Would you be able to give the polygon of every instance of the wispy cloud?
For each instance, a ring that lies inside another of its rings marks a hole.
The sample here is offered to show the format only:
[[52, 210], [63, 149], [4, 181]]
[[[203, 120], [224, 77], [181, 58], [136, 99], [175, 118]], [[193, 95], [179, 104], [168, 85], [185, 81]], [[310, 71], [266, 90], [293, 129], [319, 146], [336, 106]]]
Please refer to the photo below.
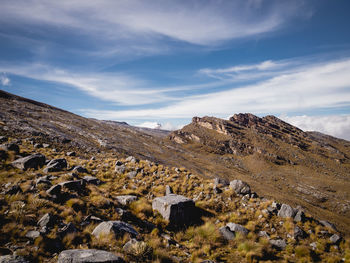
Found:
[[341, 115], [319, 116], [309, 116], [305, 115], [297, 116], [292, 116], [282, 115], [281, 118], [286, 121], [306, 131], [317, 131], [337, 137], [345, 139], [350, 141], [350, 115]]
[[309, 64], [292, 68], [282, 74], [276, 74], [268, 79], [249, 85], [244, 85], [232, 88], [228, 88], [223, 91], [185, 97], [179, 102], [172, 103], [165, 107], [151, 109], [116, 111], [106, 111], [86, 110], [84, 111], [87, 115], [99, 118], [108, 119], [169, 119], [190, 118], [196, 115], [202, 116], [209, 115], [225, 117], [237, 112], [269, 113], [280, 112], [296, 112], [306, 110], [315, 110], [325, 108], [335, 108], [339, 107], [350, 106], [350, 79], [347, 74], [350, 70], [350, 58], [338, 61], [330, 61], [319, 63]]
[[146, 0], [110, 1], [106, 0], [100, 1], [87, 1], [83, 0], [69, 1], [22, 0], [16, 1], [6, 0], [1, 3], [0, 15], [6, 23], [25, 23], [29, 26], [42, 24], [68, 28], [89, 34], [102, 36], [106, 39], [116, 39], [126, 41], [137, 38], [143, 41], [156, 40], [162, 37], [166, 37], [194, 44], [205, 45], [211, 45], [223, 41], [265, 33], [277, 30], [287, 22], [303, 13], [308, 14], [308, 8], [303, 1], [282, 2], [278, 1], [262, 1], [260, 5], [253, 1], [214, 1], [210, 0], [200, 1], [196, 0], [190, 1], [176, 1]]
[[0, 81], [2, 86], [9, 86], [11, 81], [10, 80], [3, 72], [1, 75], [0, 73]]

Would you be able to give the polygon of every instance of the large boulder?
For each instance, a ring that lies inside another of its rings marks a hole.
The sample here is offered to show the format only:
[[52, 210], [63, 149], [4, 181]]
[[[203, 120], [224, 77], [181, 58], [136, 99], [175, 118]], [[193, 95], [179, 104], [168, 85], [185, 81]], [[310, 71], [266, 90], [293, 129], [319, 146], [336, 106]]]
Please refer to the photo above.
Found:
[[153, 210], [157, 210], [163, 217], [164, 219], [169, 220], [170, 223], [176, 225], [181, 225], [190, 223], [194, 220], [195, 212], [195, 204], [193, 200], [189, 198], [179, 195], [174, 194], [170, 194], [162, 197], [158, 197], [153, 200], [152, 205]]
[[66, 159], [62, 158], [58, 159], [54, 159], [50, 161], [47, 165], [47, 166], [44, 170], [45, 173], [51, 172], [55, 172], [62, 171], [62, 170], [67, 168], [68, 165]]
[[234, 180], [230, 182], [230, 188], [234, 190], [236, 194], [244, 195], [252, 193], [251, 192], [250, 186], [247, 183], [240, 180]]
[[40, 154], [32, 154], [34, 155], [29, 155], [29, 156], [18, 159], [13, 162], [12, 161], [12, 166], [13, 166], [19, 169], [24, 170], [31, 169], [29, 168], [37, 169], [45, 165], [46, 158], [44, 155]]
[[65, 250], [63, 251], [59, 254], [57, 263], [98, 263], [120, 263], [124, 262], [124, 260], [114, 254], [107, 251], [92, 249], [73, 249], [69, 250]]
[[7, 255], [3, 256], [0, 256], [0, 263], [29, 263], [29, 261], [25, 260], [22, 256], [16, 255]]
[[139, 235], [137, 231], [129, 224], [121, 221], [104, 221], [106, 222], [102, 222], [93, 230], [92, 235], [93, 235], [98, 238], [101, 235], [108, 235], [112, 233], [115, 234], [116, 237], [121, 236], [122, 236], [126, 233], [130, 234], [133, 238]]
[[295, 209], [293, 209], [290, 205], [286, 204], [282, 204], [282, 205], [277, 215], [280, 217], [285, 218], [290, 218], [288, 217], [292, 218], [294, 217], [296, 213]]

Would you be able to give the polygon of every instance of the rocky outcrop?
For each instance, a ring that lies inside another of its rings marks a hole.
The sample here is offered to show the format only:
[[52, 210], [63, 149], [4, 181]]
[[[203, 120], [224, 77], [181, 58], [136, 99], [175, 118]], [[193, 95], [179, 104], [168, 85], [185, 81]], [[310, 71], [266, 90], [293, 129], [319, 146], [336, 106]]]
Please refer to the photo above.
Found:
[[65, 250], [63, 251], [59, 254], [57, 263], [112, 263], [123, 263], [124, 261], [123, 259], [110, 252], [105, 251], [101, 250], [91, 249], [72, 249], [70, 250]]
[[170, 224], [177, 225], [188, 224], [195, 219], [195, 205], [193, 200], [189, 198], [179, 195], [174, 194], [170, 194], [162, 197], [155, 198], [152, 203], [152, 208], [157, 211], [162, 215], [164, 219], [169, 220]]

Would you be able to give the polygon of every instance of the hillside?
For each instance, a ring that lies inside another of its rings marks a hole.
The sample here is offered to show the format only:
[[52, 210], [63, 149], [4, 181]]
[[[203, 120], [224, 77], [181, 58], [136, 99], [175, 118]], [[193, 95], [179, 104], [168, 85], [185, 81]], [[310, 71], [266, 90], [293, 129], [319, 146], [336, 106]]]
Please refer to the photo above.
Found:
[[[315, 132], [305, 132], [272, 116], [260, 118], [251, 114], [238, 114], [227, 120], [212, 117], [194, 118], [192, 123], [177, 131], [172, 132], [138, 128], [125, 123], [84, 118], [57, 108], [0, 91], [0, 125], [1, 151], [0, 174], [1, 182], [0, 205], [0, 253], [4, 255], [15, 253], [32, 262], [69, 262], [73, 256], [82, 256], [81, 251], [67, 251], [67, 249], [99, 249], [100, 252], [89, 250], [91, 257], [112, 258], [104, 262], [139, 262], [201, 262], [209, 259], [213, 262], [251, 262], [269, 260], [296, 262], [322, 261], [339, 262], [350, 260], [349, 226], [350, 194], [349, 170], [350, 142]], [[174, 207], [171, 213], [166, 207]]]

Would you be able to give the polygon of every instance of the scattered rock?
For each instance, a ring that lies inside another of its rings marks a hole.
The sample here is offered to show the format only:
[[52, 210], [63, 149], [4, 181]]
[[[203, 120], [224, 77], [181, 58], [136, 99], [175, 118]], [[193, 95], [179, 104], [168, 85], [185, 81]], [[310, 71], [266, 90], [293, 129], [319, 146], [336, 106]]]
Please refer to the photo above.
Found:
[[134, 178], [137, 174], [137, 171], [132, 171], [130, 172], [129, 172], [127, 176], [128, 176], [129, 180], [130, 179]]
[[30, 239], [34, 240], [40, 236], [40, 232], [39, 231], [31, 230], [33, 231], [28, 231], [25, 236]]
[[338, 244], [341, 239], [341, 236], [337, 234], [333, 234], [330, 238], [331, 243], [334, 244]]
[[72, 169], [73, 172], [82, 173], [88, 173], [88, 170], [82, 166], [79, 165], [79, 166], [74, 167], [73, 171]]
[[48, 213], [47, 213], [36, 223], [41, 227], [49, 227], [53, 225], [54, 221], [53, 216]]
[[269, 238], [269, 234], [265, 231], [259, 231], [258, 236], [260, 237], [264, 237]]
[[239, 233], [244, 236], [246, 236], [249, 232], [250, 231], [241, 225], [233, 223], [229, 222], [231, 223], [226, 224], [226, 225], [230, 230], [231, 231], [236, 234]]
[[36, 169], [40, 168], [45, 165], [46, 158], [44, 155], [40, 154], [34, 154], [32, 155], [18, 159], [13, 162], [12, 163], [13, 166], [19, 169], [26, 170], [31, 168]]
[[281, 208], [278, 212], [278, 216], [283, 218], [287, 218], [289, 217], [293, 218], [295, 215], [295, 211], [292, 207], [287, 204], [282, 204]]
[[19, 185], [15, 185], [9, 188], [9, 189], [5, 191], [5, 194], [13, 195], [18, 193], [22, 193], [22, 190]]
[[165, 191], [165, 195], [173, 194], [173, 190], [172, 190], [171, 186], [167, 185], [166, 186]]
[[71, 181], [66, 181], [58, 184], [63, 188], [65, 188], [74, 191], [82, 191], [84, 189], [85, 185], [85, 184], [84, 180], [75, 180]]
[[59, 185], [55, 185], [50, 188], [46, 191], [47, 194], [51, 196], [57, 196], [61, 194], [61, 187], [62, 189], [61, 185], [57, 184]]
[[102, 183], [98, 178], [91, 176], [84, 176], [83, 179], [85, 181], [89, 184], [100, 185]]
[[132, 156], [127, 157], [126, 160], [125, 158], [126, 162], [134, 163], [138, 163], [139, 161], [139, 160]]
[[125, 165], [119, 165], [115, 167], [115, 172], [117, 172], [119, 174], [125, 174], [123, 173], [127, 170], [126, 169]]
[[68, 224], [61, 228], [57, 231], [58, 235], [62, 238], [66, 235], [70, 233], [78, 232], [77, 231], [77, 230], [73, 223], [69, 222]]
[[98, 263], [123, 263], [124, 261], [123, 259], [107, 251], [92, 249], [72, 249], [70, 250], [65, 250], [63, 251], [59, 254], [57, 263]]
[[50, 161], [47, 165], [47, 166], [44, 170], [45, 173], [52, 172], [56, 172], [61, 171], [67, 168], [67, 163], [66, 159], [62, 158], [58, 159], [54, 159]]
[[223, 192], [217, 185], [214, 185], [213, 190], [215, 194], [219, 194]]
[[191, 222], [194, 218], [195, 205], [192, 199], [179, 195], [174, 194], [170, 194], [162, 197], [158, 197], [153, 200], [152, 205], [153, 210], [157, 210], [163, 217], [164, 219], [169, 220], [170, 223], [176, 225], [187, 224]]
[[50, 176], [43, 176], [37, 179], [36, 179], [35, 183], [37, 187], [38, 185], [41, 184], [51, 185]]
[[0, 136], [0, 143], [7, 142], [8, 140], [9, 139], [5, 136]]
[[73, 152], [67, 152], [66, 155], [69, 156], [76, 156], [76, 152], [72, 151]]
[[224, 179], [216, 177], [217, 178], [214, 178], [213, 182], [215, 187], [216, 186], [222, 186], [224, 187], [229, 185], [230, 183], [230, 182]]
[[134, 237], [138, 236], [138, 232], [129, 224], [121, 221], [104, 221], [106, 222], [101, 222], [93, 231], [92, 233], [95, 237], [99, 237], [101, 235], [107, 235], [111, 233], [114, 233], [116, 237], [121, 236], [126, 233], [130, 234], [133, 238]]
[[285, 240], [283, 239], [277, 239], [275, 240], [269, 240], [270, 244], [275, 248], [279, 250], [284, 250], [287, 245]]
[[117, 201], [121, 204], [124, 205], [128, 205], [133, 202], [137, 200], [137, 196], [131, 195], [124, 195], [120, 196], [116, 196]]
[[34, 143], [34, 148], [39, 149], [39, 148], [43, 148], [43, 145], [40, 143], [36, 143], [35, 145]]
[[249, 194], [250, 194], [251, 190], [249, 185], [246, 183], [240, 180], [234, 180], [230, 182], [230, 188], [234, 190], [236, 194], [244, 195]]
[[8, 143], [6, 144], [0, 145], [0, 149], [4, 150], [5, 151], [12, 151], [16, 153], [14, 154], [19, 154], [20, 150], [19, 146], [17, 144], [13, 143]]
[[225, 226], [223, 228], [222, 226], [219, 230], [220, 234], [222, 235], [224, 239], [229, 240], [231, 240], [235, 238], [235, 233], [231, 231], [229, 227]]
[[299, 239], [303, 239], [307, 236], [306, 232], [299, 227], [300, 226], [295, 226], [294, 229], [294, 233], [293, 235], [294, 239], [299, 240]]
[[3, 256], [0, 256], [0, 263], [28, 263], [30, 262], [26, 260], [22, 257], [17, 255], [7, 255]]
[[298, 210], [294, 218], [294, 221], [297, 222], [304, 222], [306, 221], [306, 217], [303, 211], [299, 210]]

